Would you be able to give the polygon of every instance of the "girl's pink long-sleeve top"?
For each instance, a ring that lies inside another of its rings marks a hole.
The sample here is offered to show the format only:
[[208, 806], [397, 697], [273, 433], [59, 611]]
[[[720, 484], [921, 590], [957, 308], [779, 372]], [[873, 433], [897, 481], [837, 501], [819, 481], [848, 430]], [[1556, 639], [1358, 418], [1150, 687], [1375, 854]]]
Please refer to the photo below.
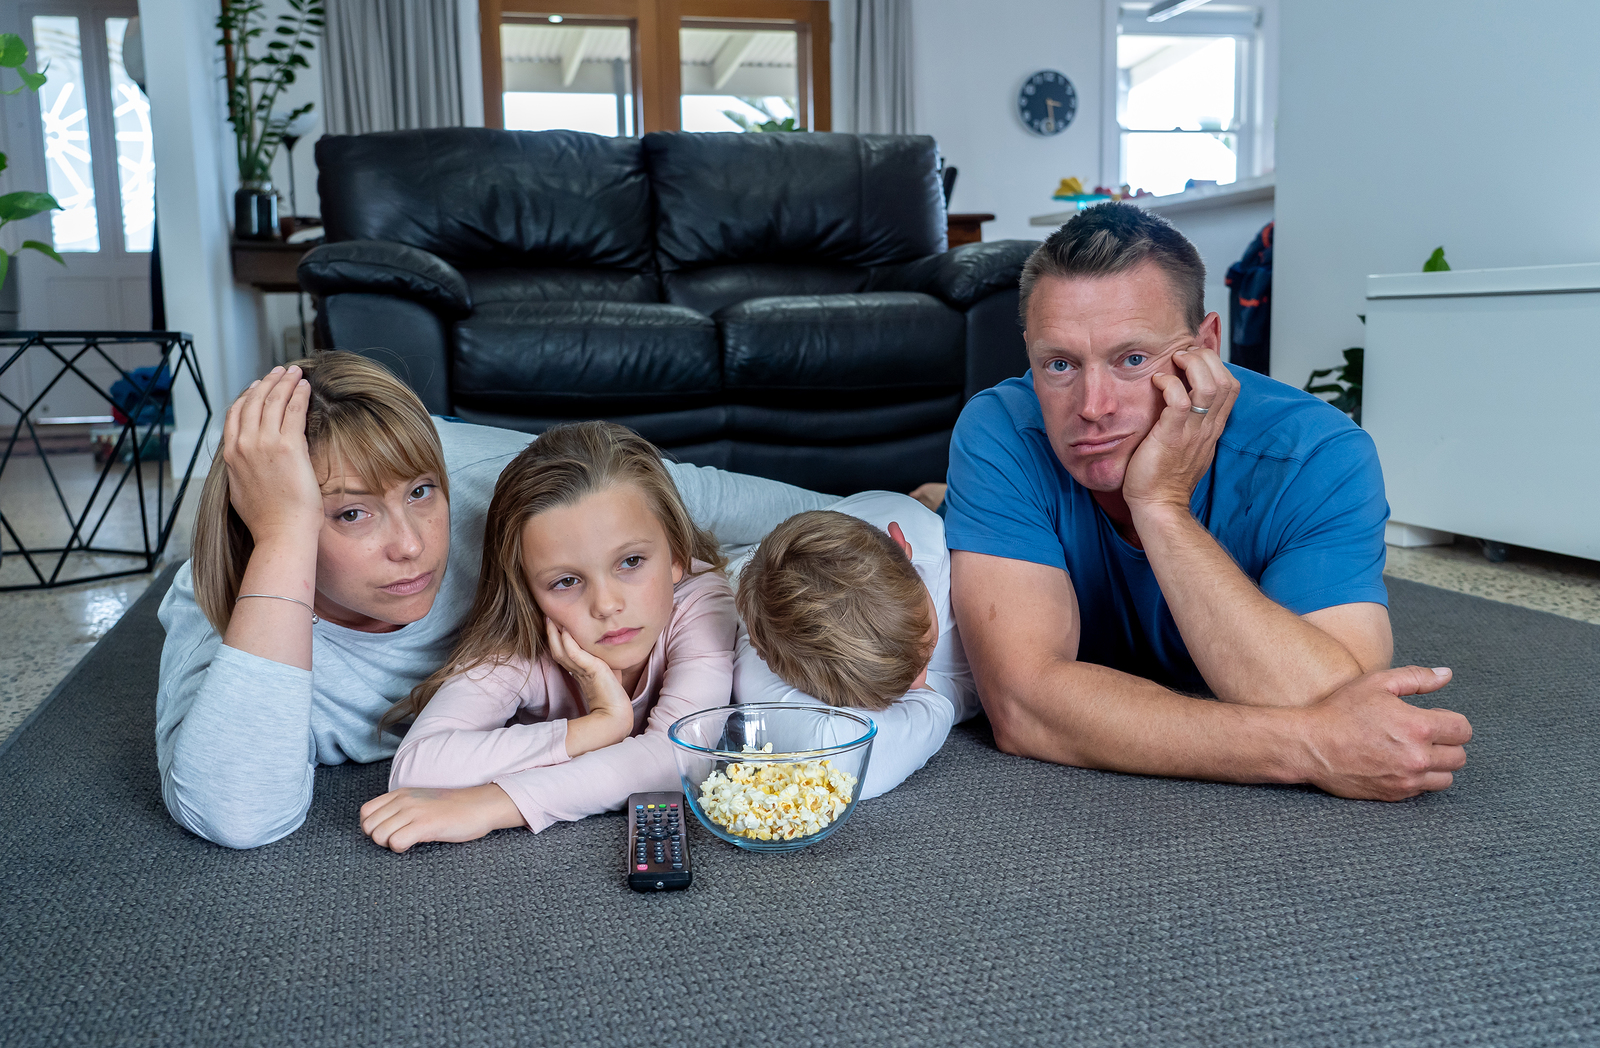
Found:
[[679, 790], [680, 782], [667, 729], [676, 720], [692, 712], [728, 704], [732, 693], [732, 658], [737, 622], [730, 584], [719, 571], [705, 571], [687, 577], [674, 588], [674, 611], [652, 651], [633, 696], [634, 734], [616, 744], [570, 758], [566, 750], [567, 719], [586, 714], [578, 685], [548, 655], [534, 662], [519, 658], [489, 669], [474, 669], [447, 680], [420, 714], [393, 758], [389, 787], [467, 788], [493, 782], [506, 790], [532, 831], [622, 807], [633, 792]]

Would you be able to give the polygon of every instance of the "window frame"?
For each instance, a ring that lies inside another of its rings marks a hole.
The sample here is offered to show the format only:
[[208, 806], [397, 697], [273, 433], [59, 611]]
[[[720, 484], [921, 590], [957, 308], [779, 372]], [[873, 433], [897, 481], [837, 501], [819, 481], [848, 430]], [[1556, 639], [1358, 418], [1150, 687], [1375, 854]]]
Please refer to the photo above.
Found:
[[829, 57], [831, 42], [828, 0], [479, 0], [485, 127], [504, 128], [503, 75], [500, 28], [506, 14], [531, 19], [553, 15], [631, 23], [633, 47], [634, 126], [640, 134], [681, 129], [681, 65], [679, 29], [699, 27], [707, 22], [767, 22], [798, 30], [801, 46], [797, 52], [797, 71], [809, 130], [831, 130], [831, 102]]
[[[1122, 0], [1106, 0], [1104, 55], [1104, 99], [1101, 177], [1103, 184], [1117, 186], [1126, 183], [1126, 136], [1131, 133], [1208, 134], [1230, 133], [1236, 135], [1236, 181], [1259, 177], [1271, 169], [1270, 129], [1266, 124], [1266, 38], [1263, 9], [1197, 9], [1160, 23], [1147, 23], [1141, 10], [1126, 10]], [[1234, 125], [1221, 131], [1164, 131], [1123, 127], [1119, 110], [1118, 40], [1124, 35], [1232, 37], [1235, 41]]]

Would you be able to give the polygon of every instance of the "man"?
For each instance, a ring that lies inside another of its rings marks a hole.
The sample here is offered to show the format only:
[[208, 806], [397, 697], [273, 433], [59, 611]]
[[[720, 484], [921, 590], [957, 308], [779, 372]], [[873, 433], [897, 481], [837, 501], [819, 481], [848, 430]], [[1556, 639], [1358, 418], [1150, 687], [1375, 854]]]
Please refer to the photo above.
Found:
[[1472, 728], [1459, 713], [1413, 708], [1398, 697], [1435, 691], [1449, 681], [1448, 669], [1389, 669], [1392, 644], [1382, 573], [1387, 506], [1373, 443], [1349, 418], [1316, 398], [1220, 360], [1220, 318], [1202, 313], [1204, 267], [1194, 247], [1165, 221], [1133, 205], [1110, 203], [1084, 211], [1050, 237], [1025, 265], [1020, 294], [1030, 373], [980, 394], [964, 409], [952, 442], [947, 515], [955, 617], [999, 745], [1008, 752], [1085, 767], [1222, 781], [1311, 783], [1339, 796], [1395, 800], [1447, 787], [1463, 763]]

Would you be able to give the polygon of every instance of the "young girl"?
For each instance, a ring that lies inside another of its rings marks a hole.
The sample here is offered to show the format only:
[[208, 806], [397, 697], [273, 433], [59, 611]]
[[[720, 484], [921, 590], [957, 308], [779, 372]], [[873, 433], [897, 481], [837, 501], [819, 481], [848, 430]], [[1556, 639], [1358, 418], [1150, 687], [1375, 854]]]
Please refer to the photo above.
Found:
[[467, 841], [498, 828], [525, 825], [534, 830], [622, 806], [632, 792], [676, 789], [679, 780], [666, 729], [676, 718], [730, 701], [736, 612], [715, 539], [694, 524], [654, 446], [619, 425], [593, 422], [553, 427], [513, 460], [501, 474], [489, 507], [477, 597], [452, 659], [392, 709], [387, 722], [416, 718], [393, 761], [389, 791], [361, 808], [362, 828], [376, 843], [401, 853], [419, 841]]

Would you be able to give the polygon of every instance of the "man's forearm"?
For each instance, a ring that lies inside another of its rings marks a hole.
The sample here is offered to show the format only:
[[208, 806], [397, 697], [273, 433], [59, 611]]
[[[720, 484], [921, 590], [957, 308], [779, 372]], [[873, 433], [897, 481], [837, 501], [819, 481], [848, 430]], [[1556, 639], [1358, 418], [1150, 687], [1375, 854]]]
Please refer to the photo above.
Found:
[[1205, 528], [1183, 507], [1135, 512], [1135, 523], [1153, 571], [1193, 661], [1215, 694], [1226, 702], [1254, 705], [1302, 706], [1324, 697], [1368, 670], [1337, 639], [1266, 597]]
[[1130, 773], [1244, 783], [1305, 782], [1303, 733], [1294, 723], [1299, 711], [1233, 705], [1178, 695], [1148, 680], [1094, 664], [1052, 658], [1026, 677], [1026, 687], [985, 681], [980, 684], [998, 744], [1007, 752], [1077, 766]]

